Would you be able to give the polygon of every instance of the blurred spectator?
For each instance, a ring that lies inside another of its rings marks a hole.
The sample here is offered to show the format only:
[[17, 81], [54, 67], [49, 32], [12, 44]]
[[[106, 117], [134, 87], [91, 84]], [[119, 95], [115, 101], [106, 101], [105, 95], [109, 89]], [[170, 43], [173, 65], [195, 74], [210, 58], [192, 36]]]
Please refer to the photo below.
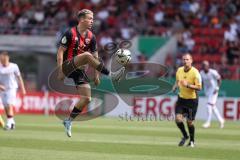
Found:
[[194, 44], [195, 46], [195, 41], [191, 38], [192, 36], [192, 32], [191, 34], [190, 30], [186, 29], [181, 33], [181, 35], [178, 40], [179, 42], [178, 41], [179, 51], [181, 53], [185, 53], [193, 50]]
[[164, 17], [164, 12], [159, 9], [159, 10], [156, 11], [154, 15], [154, 19], [156, 24], [160, 25], [161, 23], [162, 21], [163, 23]]
[[216, 17], [218, 14], [219, 4], [218, 0], [212, 0], [214, 1], [210, 2], [210, 7], [208, 15], [209, 13], [209, 17], [210, 16]]
[[187, 48], [188, 51], [192, 51], [195, 44], [195, 42], [191, 37], [187, 37], [189, 38], [184, 39], [184, 44]]
[[221, 64], [221, 65], [219, 69], [219, 73], [221, 74], [222, 79], [231, 79], [231, 76], [232, 74], [228, 67], [229, 66], [225, 63]]
[[99, 43], [101, 47], [103, 47], [107, 44], [113, 42], [112, 36], [111, 38], [110, 36], [107, 32], [103, 32], [101, 36], [100, 35]]
[[239, 44], [236, 42], [228, 42], [227, 47], [227, 52], [226, 50], [227, 54], [228, 64], [233, 65], [235, 61], [235, 65], [237, 61], [238, 63], [240, 56], [240, 51]]
[[109, 11], [106, 9], [102, 9], [104, 10], [100, 10], [97, 14], [96, 17], [100, 19], [101, 20], [105, 21], [109, 16]]
[[175, 15], [175, 19], [173, 21], [172, 25], [172, 29], [173, 33], [178, 32], [176, 31], [181, 31], [184, 27], [183, 23], [179, 15]]
[[29, 19], [24, 15], [20, 17], [17, 22], [17, 25], [22, 29], [26, 28], [28, 24]]
[[[64, 0], [40, 0], [36, 1], [24, 0], [3, 0], [0, 9], [0, 34], [19, 34], [50, 35], [60, 37], [63, 31], [70, 27], [76, 25], [76, 14], [79, 9], [87, 8], [92, 9], [95, 14], [94, 32], [97, 36], [98, 42], [101, 46], [112, 41], [118, 41], [121, 39], [130, 39], [137, 35], [156, 35], [164, 37], [168, 37], [174, 35], [181, 35], [178, 39], [178, 47], [177, 49], [179, 54], [190, 51], [194, 54], [201, 53], [202, 56], [207, 58], [209, 53], [216, 53], [215, 60], [216, 65], [221, 65], [219, 62], [220, 53], [225, 53], [228, 60], [228, 65], [235, 65], [239, 63], [238, 59], [239, 55], [240, 25], [240, 0], [175, 0], [171, 1], [163, 0], [131, 0], [127, 1], [117, 0], [92, 0], [86, 1]], [[235, 42], [234, 47], [225, 45], [230, 42]], [[177, 65], [179, 61], [177, 58], [173, 65]], [[226, 51], [221, 51], [224, 47]]]
[[36, 9], [34, 15], [34, 20], [38, 23], [44, 22], [43, 21], [45, 18], [44, 12], [42, 8], [41, 9], [40, 7]]
[[131, 28], [127, 26], [122, 26], [124, 27], [121, 27], [120, 31], [121, 29], [121, 38], [123, 39], [127, 39], [128, 40], [132, 38], [132, 29]]
[[193, 14], [196, 14], [200, 8], [199, 2], [197, 1], [192, 0], [190, 4], [189, 9]]
[[237, 32], [235, 28], [235, 25], [231, 26], [233, 27], [229, 26], [228, 28], [224, 33], [224, 39], [227, 43], [227, 41], [232, 42], [237, 41]]

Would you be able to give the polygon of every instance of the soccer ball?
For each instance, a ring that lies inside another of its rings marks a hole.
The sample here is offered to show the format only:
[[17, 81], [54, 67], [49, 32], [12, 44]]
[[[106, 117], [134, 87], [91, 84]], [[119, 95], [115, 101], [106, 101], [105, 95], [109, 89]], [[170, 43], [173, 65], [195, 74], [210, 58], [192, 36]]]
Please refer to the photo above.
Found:
[[128, 64], [131, 60], [131, 52], [127, 49], [123, 49], [121, 48], [117, 50], [115, 55], [116, 59], [116, 60], [119, 64], [124, 65]]

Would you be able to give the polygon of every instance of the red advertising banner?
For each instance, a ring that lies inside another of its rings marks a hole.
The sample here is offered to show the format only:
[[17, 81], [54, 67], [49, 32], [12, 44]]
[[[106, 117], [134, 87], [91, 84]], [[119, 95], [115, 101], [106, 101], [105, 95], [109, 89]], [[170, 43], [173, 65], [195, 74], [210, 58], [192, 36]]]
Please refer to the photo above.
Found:
[[[14, 109], [16, 113], [31, 114], [54, 114], [56, 105], [61, 101], [63, 100], [70, 99], [74, 101], [74, 102], [78, 100], [79, 98], [79, 96], [73, 95], [66, 95], [58, 93], [50, 92], [30, 92], [32, 93], [28, 93], [25, 95], [17, 94], [17, 99], [16, 104], [14, 107]], [[2, 104], [0, 101], [0, 112], [3, 112], [4, 109]]]

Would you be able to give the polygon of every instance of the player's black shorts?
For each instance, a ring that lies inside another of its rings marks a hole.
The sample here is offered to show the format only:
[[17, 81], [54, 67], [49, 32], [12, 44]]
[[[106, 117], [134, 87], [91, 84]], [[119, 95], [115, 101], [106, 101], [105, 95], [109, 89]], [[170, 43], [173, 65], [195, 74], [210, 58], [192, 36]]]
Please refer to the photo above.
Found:
[[175, 109], [175, 114], [181, 114], [189, 120], [195, 120], [196, 112], [197, 114], [198, 102], [198, 98], [194, 99], [184, 99], [180, 97], [178, 97], [178, 98]]
[[68, 60], [64, 62], [62, 66], [62, 70], [65, 76], [69, 78], [72, 78], [74, 81], [75, 85], [79, 85], [89, 83], [90, 81], [85, 71], [86, 70], [80, 69], [75, 69], [77, 68], [74, 63], [73, 58], [72, 60]]

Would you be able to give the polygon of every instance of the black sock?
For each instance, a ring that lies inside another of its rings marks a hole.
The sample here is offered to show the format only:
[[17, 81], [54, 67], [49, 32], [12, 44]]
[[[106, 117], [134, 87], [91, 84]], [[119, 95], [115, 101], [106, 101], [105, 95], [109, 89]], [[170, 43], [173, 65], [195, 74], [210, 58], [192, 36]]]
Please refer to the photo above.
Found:
[[72, 120], [76, 118], [81, 112], [83, 110], [81, 110], [77, 108], [75, 106], [70, 114], [70, 120]]
[[102, 64], [104, 63], [100, 63], [97, 67], [96, 70], [106, 75], [109, 75], [109, 70]]
[[188, 128], [190, 137], [190, 141], [194, 141], [195, 128], [194, 125], [188, 125]]
[[188, 136], [184, 126], [183, 122], [176, 122], [176, 123], [182, 134], [186, 139]]

